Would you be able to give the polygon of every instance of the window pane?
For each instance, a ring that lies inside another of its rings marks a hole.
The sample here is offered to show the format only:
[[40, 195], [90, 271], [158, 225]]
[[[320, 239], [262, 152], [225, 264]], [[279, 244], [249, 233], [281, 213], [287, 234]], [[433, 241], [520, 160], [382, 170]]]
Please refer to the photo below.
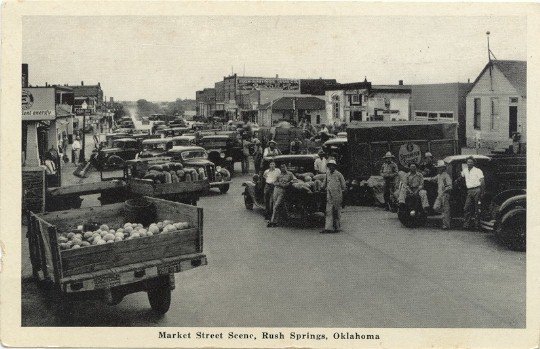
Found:
[[479, 130], [481, 127], [481, 99], [479, 98], [475, 98], [474, 101], [474, 121], [473, 119], [474, 124], [474, 128]]

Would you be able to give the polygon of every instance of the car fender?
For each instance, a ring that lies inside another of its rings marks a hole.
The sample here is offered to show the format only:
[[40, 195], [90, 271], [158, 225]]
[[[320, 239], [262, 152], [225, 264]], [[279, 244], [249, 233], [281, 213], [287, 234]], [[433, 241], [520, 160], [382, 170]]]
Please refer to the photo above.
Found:
[[526, 194], [520, 194], [522, 195], [517, 195], [509, 198], [504, 201], [500, 206], [497, 213], [497, 220], [502, 219], [505, 214], [509, 211], [514, 208], [520, 207], [524, 209], [526, 209]]

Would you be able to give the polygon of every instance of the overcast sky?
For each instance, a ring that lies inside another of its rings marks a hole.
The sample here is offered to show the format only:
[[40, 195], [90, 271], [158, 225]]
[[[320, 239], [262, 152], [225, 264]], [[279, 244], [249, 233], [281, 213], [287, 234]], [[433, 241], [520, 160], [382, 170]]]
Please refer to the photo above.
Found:
[[48, 83], [94, 84], [99, 81], [107, 98], [111, 96], [118, 100], [134, 100], [142, 98], [155, 101], [173, 100], [177, 98], [195, 98], [195, 91], [212, 86], [233, 70], [241, 75], [252, 76], [298, 78], [334, 78], [341, 82], [363, 81], [365, 75], [372, 84], [396, 84], [402, 78], [406, 84], [473, 81], [487, 62], [486, 31], [491, 30], [491, 49], [498, 59], [526, 60], [526, 21], [522, 17], [283, 17], [76, 17], [32, 16], [23, 19], [23, 62], [29, 64], [29, 78], [32, 85]]

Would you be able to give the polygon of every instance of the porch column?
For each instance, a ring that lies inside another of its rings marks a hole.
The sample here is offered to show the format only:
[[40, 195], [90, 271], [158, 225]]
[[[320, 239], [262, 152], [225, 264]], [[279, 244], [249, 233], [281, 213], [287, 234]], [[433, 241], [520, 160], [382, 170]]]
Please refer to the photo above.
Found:
[[29, 167], [39, 167], [41, 164], [39, 156], [38, 145], [37, 122], [29, 122], [27, 128], [27, 135], [26, 154], [26, 158], [24, 162], [24, 166]]

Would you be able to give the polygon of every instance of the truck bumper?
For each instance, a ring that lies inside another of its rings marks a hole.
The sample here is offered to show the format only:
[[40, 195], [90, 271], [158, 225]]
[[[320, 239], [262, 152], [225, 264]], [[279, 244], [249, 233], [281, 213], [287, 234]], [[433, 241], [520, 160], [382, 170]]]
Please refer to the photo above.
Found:
[[211, 182], [210, 184], [210, 188], [218, 188], [226, 185], [230, 185], [231, 181], [224, 181], [220, 182]]
[[495, 227], [495, 220], [487, 221], [482, 221], [482, 219], [479, 223], [481, 230], [490, 232], [494, 231]]

